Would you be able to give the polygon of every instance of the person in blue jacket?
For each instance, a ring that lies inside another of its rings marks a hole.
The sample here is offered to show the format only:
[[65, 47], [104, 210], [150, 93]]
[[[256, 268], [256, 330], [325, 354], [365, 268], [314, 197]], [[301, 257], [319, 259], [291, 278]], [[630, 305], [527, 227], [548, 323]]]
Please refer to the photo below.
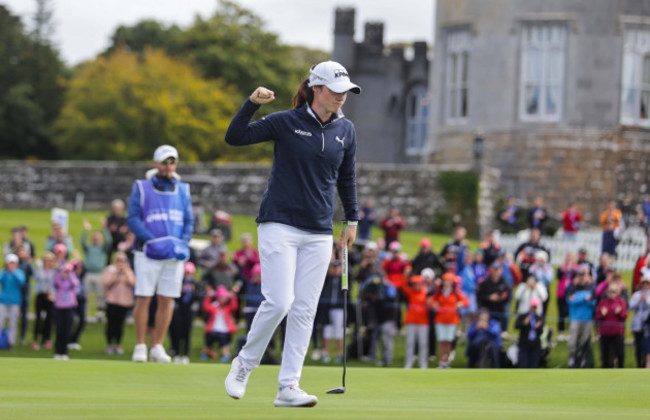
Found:
[[312, 406], [319, 401], [299, 388], [300, 377], [310, 338], [318, 301], [329, 265], [333, 241], [333, 219], [335, 207], [335, 189], [339, 194], [348, 223], [341, 242], [351, 246], [355, 240], [358, 219], [355, 165], [356, 137], [354, 125], [340, 112], [348, 92], [360, 93], [361, 89], [351, 82], [346, 69], [338, 63], [328, 60], [312, 67], [308, 78], [303, 81], [293, 99], [293, 109], [272, 114], [250, 123], [251, 119], [260, 106], [275, 100], [274, 91], [259, 86], [247, 100], [231, 122], [226, 134], [225, 142], [236, 147], [274, 140], [274, 159], [266, 191], [263, 195], [258, 218], [258, 242], [261, 264], [263, 300], [255, 316], [245, 345], [233, 362], [225, 383], [226, 393], [236, 399], [243, 397], [251, 370], [258, 366], [270, 339], [278, 324], [287, 316], [286, 336], [278, 381], [279, 389], [274, 405], [283, 407]]
[[9, 347], [12, 347], [15, 343], [18, 322], [22, 300], [22, 294], [21, 289], [26, 282], [26, 274], [18, 267], [19, 263], [19, 259], [16, 254], [10, 253], [5, 256], [5, 262], [6, 266], [4, 270], [0, 271], [0, 331], [3, 327], [7, 318], [9, 319], [8, 340]]
[[184, 263], [189, 257], [189, 248], [188, 243], [192, 236], [194, 223], [189, 185], [181, 181], [176, 171], [178, 160], [178, 152], [172, 145], [162, 145], [155, 150], [153, 158], [154, 169], [148, 171], [146, 179], [135, 181], [129, 202], [127, 224], [136, 237], [134, 245], [134, 266], [136, 277], [135, 293], [136, 301], [133, 313], [136, 336], [136, 345], [131, 359], [135, 362], [147, 362], [147, 348], [145, 341], [151, 300], [155, 293], [157, 297], [157, 307], [149, 359], [154, 362], [168, 363], [172, 361], [162, 345], [172, 317], [174, 299], [180, 297], [184, 272]]
[[585, 356], [590, 349], [591, 345], [591, 331], [593, 330], [594, 318], [594, 312], [597, 301], [594, 288], [593, 281], [589, 267], [581, 264], [575, 276], [572, 284], [565, 293], [569, 309], [569, 335], [568, 346], [569, 359], [568, 363], [569, 367], [582, 367]]
[[502, 344], [501, 339], [501, 326], [499, 321], [491, 318], [489, 310], [485, 308], [481, 308], [477, 318], [470, 326], [467, 333], [467, 342], [466, 355], [468, 359], [468, 368], [474, 368], [476, 367], [483, 368], [487, 367], [486, 361], [490, 361], [492, 368], [500, 368], [500, 357]]

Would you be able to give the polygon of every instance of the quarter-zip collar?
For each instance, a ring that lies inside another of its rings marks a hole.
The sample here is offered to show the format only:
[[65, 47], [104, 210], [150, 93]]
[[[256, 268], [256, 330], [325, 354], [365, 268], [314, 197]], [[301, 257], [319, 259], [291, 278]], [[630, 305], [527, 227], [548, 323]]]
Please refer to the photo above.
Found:
[[316, 122], [318, 123], [321, 128], [322, 140], [322, 153], [324, 150], [324, 145], [325, 141], [324, 132], [324, 128], [333, 123], [345, 117], [341, 109], [334, 115], [325, 123], [323, 123], [316, 113], [313, 110], [306, 102], [305, 106], [308, 114], [313, 117]]

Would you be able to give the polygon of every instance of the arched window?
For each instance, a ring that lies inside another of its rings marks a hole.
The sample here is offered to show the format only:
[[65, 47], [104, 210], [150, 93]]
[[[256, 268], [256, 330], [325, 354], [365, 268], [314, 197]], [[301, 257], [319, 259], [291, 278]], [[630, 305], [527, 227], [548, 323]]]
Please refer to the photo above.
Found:
[[429, 98], [427, 89], [424, 84], [420, 84], [413, 87], [408, 93], [406, 103], [406, 154], [417, 154], [424, 150], [426, 145], [427, 133], [427, 124], [429, 104]]

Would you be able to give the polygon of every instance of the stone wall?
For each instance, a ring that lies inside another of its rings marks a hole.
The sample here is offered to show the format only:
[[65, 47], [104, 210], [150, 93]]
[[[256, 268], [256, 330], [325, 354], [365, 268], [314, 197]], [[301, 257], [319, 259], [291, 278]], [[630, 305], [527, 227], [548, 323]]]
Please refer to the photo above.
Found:
[[634, 207], [643, 200], [643, 196], [649, 192], [650, 176], [648, 157], [650, 153], [650, 132], [631, 130], [607, 130], [592, 128], [564, 129], [552, 129], [535, 132], [494, 133], [485, 137], [485, 152], [483, 163], [500, 170], [499, 193], [502, 197], [510, 195], [531, 203], [535, 196], [542, 196], [552, 215], [556, 217], [567, 205], [569, 201], [575, 200], [583, 212], [587, 222], [598, 224], [598, 216], [604, 209], [607, 201], [613, 199], [628, 213], [634, 214]]
[[[0, 170], [0, 206], [6, 208], [50, 208], [55, 206], [75, 210], [75, 203], [80, 203], [83, 195], [83, 209], [107, 209], [114, 198], [128, 199], [134, 179], [142, 178], [151, 165], [145, 163], [74, 161], [40, 162], [0, 161]], [[432, 165], [408, 165], [358, 164], [358, 202], [372, 198], [380, 216], [384, 215], [390, 206], [397, 206], [405, 217], [409, 229], [429, 230], [434, 212], [445, 204], [438, 186], [437, 175], [439, 168]], [[192, 164], [182, 163], [178, 168], [183, 180], [189, 182], [195, 203], [199, 203], [208, 211], [219, 209], [235, 214], [256, 215], [271, 167], [265, 164]], [[336, 218], [341, 219], [343, 215], [339, 204]]]

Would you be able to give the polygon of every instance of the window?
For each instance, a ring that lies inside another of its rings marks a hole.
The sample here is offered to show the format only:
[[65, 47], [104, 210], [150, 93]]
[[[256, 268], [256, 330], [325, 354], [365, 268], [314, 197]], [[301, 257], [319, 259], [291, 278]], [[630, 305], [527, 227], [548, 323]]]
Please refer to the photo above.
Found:
[[562, 114], [565, 60], [566, 50], [566, 25], [561, 23], [545, 23], [525, 25], [522, 32], [522, 45], [519, 110], [521, 121], [559, 121]]
[[459, 30], [448, 33], [446, 40], [446, 81], [445, 98], [446, 120], [448, 124], [464, 124], [468, 115], [468, 72], [469, 58], [470, 34], [468, 30]]
[[414, 87], [407, 96], [406, 107], [406, 140], [407, 138], [406, 151], [407, 154], [416, 154], [424, 150], [426, 145], [427, 131], [427, 123], [429, 103], [429, 98], [426, 86], [421, 84]]
[[622, 81], [621, 114], [621, 124], [650, 126], [650, 120], [648, 116], [648, 106], [650, 106], [650, 30], [644, 30], [637, 29], [625, 31], [624, 46]]

